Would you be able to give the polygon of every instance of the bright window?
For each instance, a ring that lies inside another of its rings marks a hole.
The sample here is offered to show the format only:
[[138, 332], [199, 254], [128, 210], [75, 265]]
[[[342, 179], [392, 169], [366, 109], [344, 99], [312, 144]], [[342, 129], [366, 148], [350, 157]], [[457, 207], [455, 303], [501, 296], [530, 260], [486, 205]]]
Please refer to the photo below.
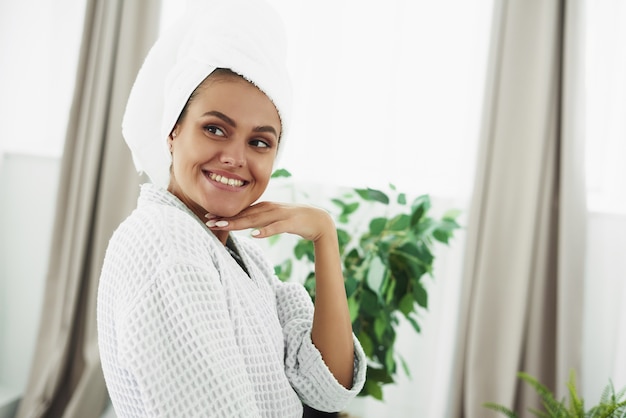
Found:
[[[290, 70], [295, 88], [294, 118], [280, 165], [290, 170], [297, 180], [334, 185], [385, 187], [391, 182], [409, 193], [431, 193], [439, 196], [468, 198], [473, 182], [473, 171], [479, 129], [491, 17], [492, 0], [470, 2], [459, 0], [445, 2], [404, 0], [383, 1], [331, 0], [312, 1], [269, 0], [283, 17], [288, 33]], [[164, 0], [163, 26], [167, 26], [184, 5], [178, 0]]]
[[0, 410], [15, 400], [26, 384], [39, 323], [53, 222], [60, 160], [71, 103], [82, 31], [84, 0], [33, 0], [29, 1], [0, 1], [0, 124], [2, 131], [0, 138]]
[[587, 54], [586, 79], [586, 93], [587, 183], [589, 207], [591, 211], [626, 214], [626, 47], [626, 3], [614, 0], [595, 0], [586, 2], [587, 32], [585, 49]]
[[52, 2], [43, 0], [24, 1], [0, 1], [0, 53], [2, 58], [0, 68], [0, 122], [3, 132], [0, 136], [0, 153], [4, 152], [52, 156], [61, 156], [75, 79], [75, 71], [81, 39], [84, 8], [84, 0], [60, 0]]

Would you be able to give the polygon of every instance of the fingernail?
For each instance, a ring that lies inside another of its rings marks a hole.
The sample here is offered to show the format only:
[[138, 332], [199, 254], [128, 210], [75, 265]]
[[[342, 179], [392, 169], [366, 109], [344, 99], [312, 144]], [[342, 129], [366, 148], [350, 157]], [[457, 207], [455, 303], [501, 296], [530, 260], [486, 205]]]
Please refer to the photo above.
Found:
[[214, 220], [210, 220], [205, 224], [209, 227], [215, 227], [216, 225], [216, 221]]
[[214, 217], [214, 215], [210, 213], [206, 213], [205, 216], [205, 218], [210, 218]]
[[224, 227], [229, 225], [229, 222], [225, 220], [222, 220], [215, 222], [215, 226], [218, 227]]
[[255, 229], [251, 231], [251, 235], [254, 236], [258, 236], [260, 234], [260, 230], [256, 229]]

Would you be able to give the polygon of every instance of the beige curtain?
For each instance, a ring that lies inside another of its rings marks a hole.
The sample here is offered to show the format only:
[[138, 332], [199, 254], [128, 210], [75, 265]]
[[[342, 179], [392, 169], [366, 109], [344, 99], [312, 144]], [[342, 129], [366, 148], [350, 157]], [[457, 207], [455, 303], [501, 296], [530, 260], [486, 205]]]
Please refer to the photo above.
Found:
[[526, 416], [528, 407], [540, 407], [534, 391], [515, 376], [518, 371], [528, 372], [562, 396], [571, 368], [580, 375], [583, 286], [586, 216], [583, 161], [582, 96], [583, 53], [581, 32], [584, 28], [580, 2], [561, 0], [495, 0], [493, 35], [485, 100], [485, 114], [473, 202], [470, 215], [455, 369], [454, 387], [449, 417], [479, 418], [502, 416], [484, 408], [482, 404], [489, 401], [506, 405]]
[[157, 33], [160, 2], [151, 0], [86, 0], [84, 31], [76, 85], [63, 156], [52, 246], [38, 339], [26, 391], [18, 409], [17, 417], [69, 417], [84, 418], [100, 416], [107, 397], [98, 355], [95, 313], [96, 291], [103, 256], [112, 231], [135, 205], [139, 181], [126, 146], [121, 137], [121, 121], [127, 97], [137, 72]]

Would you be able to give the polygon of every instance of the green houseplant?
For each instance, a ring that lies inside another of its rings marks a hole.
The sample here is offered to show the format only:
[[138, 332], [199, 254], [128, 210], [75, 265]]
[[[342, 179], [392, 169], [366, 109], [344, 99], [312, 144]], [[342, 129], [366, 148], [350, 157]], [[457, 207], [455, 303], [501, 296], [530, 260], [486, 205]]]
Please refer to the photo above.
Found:
[[[327, 202], [336, 216], [338, 236], [346, 289], [353, 330], [368, 358], [366, 383], [359, 396], [371, 396], [379, 400], [383, 399], [382, 386], [393, 382], [400, 366], [409, 377], [410, 373], [404, 360], [395, 349], [396, 330], [401, 317], [407, 320], [416, 332], [420, 332], [420, 314], [428, 308], [428, 295], [423, 277], [433, 274], [434, 255], [433, 251], [436, 243], [448, 244], [454, 233], [460, 227], [456, 221], [459, 211], [449, 211], [437, 219], [430, 215], [431, 204], [429, 196], [423, 195], [409, 201], [406, 194], [398, 191], [391, 184], [388, 191], [369, 189], [353, 189], [340, 196], [331, 198]], [[303, 263], [308, 273], [304, 285], [313, 300], [315, 299], [315, 284], [313, 264], [314, 251], [311, 241], [298, 240], [293, 248], [293, 255], [275, 267], [276, 274], [283, 280], [289, 280], [295, 263]], [[279, 169], [273, 177], [289, 177], [290, 173]]]
[[[569, 393], [569, 403], [565, 399], [558, 401], [550, 390], [533, 377], [523, 372], [518, 373], [518, 377], [533, 387], [539, 396], [546, 411], [530, 410], [535, 416], [545, 418], [626, 418], [626, 388], [617, 393], [611, 381], [605, 388], [598, 403], [589, 409], [585, 411], [584, 401], [578, 393], [576, 386], [575, 375], [572, 370], [567, 386]], [[496, 403], [485, 403], [484, 407], [500, 412], [510, 418], [517, 418], [518, 414], [508, 408]]]

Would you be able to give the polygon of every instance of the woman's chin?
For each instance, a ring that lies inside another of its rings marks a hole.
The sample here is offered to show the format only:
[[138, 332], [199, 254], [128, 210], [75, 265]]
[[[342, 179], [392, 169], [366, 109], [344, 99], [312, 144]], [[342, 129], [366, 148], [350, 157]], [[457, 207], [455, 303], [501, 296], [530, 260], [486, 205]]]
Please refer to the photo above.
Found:
[[212, 215], [212, 217], [219, 218], [230, 218], [235, 216], [239, 214], [243, 209], [244, 208], [226, 208], [223, 207], [219, 208], [215, 208], [209, 209], [206, 211]]

